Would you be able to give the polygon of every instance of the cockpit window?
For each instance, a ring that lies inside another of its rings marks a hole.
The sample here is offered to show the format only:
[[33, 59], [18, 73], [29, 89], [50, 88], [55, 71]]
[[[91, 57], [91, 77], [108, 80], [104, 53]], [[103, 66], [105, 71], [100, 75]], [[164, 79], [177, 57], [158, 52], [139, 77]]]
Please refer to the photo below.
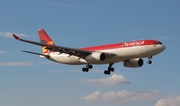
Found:
[[154, 43], [156, 44], [162, 44], [162, 43], [158, 41], [156, 42]]

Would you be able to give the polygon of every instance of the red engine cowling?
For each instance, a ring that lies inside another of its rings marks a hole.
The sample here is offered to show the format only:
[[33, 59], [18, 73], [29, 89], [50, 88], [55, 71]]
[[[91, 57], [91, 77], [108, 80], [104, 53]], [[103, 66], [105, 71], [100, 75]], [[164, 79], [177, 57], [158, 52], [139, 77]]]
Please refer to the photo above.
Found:
[[139, 67], [143, 66], [144, 61], [142, 60], [144, 59], [140, 59], [138, 58], [136, 59], [131, 59], [124, 61], [124, 67], [136, 68]]

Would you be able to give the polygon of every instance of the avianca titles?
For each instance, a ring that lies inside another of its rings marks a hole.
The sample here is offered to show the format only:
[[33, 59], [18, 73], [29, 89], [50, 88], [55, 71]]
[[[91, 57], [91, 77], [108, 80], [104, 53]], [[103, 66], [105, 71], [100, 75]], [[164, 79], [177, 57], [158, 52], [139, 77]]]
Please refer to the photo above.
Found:
[[29, 51], [22, 51], [24, 52], [38, 55], [43, 58], [54, 61], [55, 62], [72, 65], [86, 65], [82, 69], [83, 72], [88, 72], [90, 68], [91, 69], [93, 68], [93, 64], [108, 64], [108, 68], [103, 73], [108, 75], [116, 69], [112, 68], [114, 63], [123, 62], [124, 67], [128, 67], [133, 68], [144, 66], [143, 65], [144, 62], [142, 58], [146, 58], [147, 56], [148, 60], [147, 63], [150, 64], [153, 62], [151, 60], [153, 56], [158, 54], [165, 50], [166, 46], [161, 43], [160, 41], [154, 40], [139, 40], [127, 42], [123, 42], [119, 43], [96, 46], [81, 48], [73, 48], [61, 46], [57, 46], [44, 30], [45, 29], [40, 29], [42, 30], [38, 30], [39, 37], [41, 42], [36, 42], [19, 38], [17, 35], [13, 34], [14, 38], [17, 40], [33, 44], [40, 46], [42, 46], [42, 53], [38, 53]]

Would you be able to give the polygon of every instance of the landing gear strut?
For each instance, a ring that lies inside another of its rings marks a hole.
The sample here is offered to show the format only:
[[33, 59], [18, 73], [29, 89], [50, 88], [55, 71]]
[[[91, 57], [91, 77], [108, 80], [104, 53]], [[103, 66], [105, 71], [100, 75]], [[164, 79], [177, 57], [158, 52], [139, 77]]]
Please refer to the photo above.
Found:
[[114, 68], [111, 66], [115, 63], [110, 63], [112, 64], [109, 64], [108, 70], [106, 70], [105, 69], [104, 74], [110, 75], [111, 72], [114, 72]]
[[90, 68], [91, 70], [93, 68], [93, 65], [89, 64], [86, 64], [86, 67], [83, 67], [82, 70], [84, 72], [88, 72]]
[[152, 64], [152, 60], [151, 62], [152, 56], [149, 56], [148, 59], [147, 63], [150, 64]]

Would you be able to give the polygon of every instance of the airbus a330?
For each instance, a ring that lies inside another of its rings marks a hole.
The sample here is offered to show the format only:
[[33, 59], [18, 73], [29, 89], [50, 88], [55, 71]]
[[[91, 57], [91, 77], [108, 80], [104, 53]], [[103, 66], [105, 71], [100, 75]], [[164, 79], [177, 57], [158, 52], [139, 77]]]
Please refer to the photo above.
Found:
[[19, 38], [17, 35], [13, 34], [14, 38], [17, 40], [33, 44], [40, 46], [42, 46], [42, 53], [38, 53], [29, 51], [22, 51], [24, 52], [38, 55], [43, 58], [54, 61], [55, 62], [72, 65], [86, 65], [82, 69], [83, 72], [88, 72], [90, 68], [91, 69], [93, 68], [93, 64], [108, 64], [108, 68], [103, 73], [108, 75], [116, 69], [112, 68], [114, 63], [123, 62], [124, 67], [136, 68], [139, 67], [143, 66], [144, 62], [142, 58], [146, 58], [147, 56], [148, 60], [147, 63], [152, 65], [152, 57], [160, 53], [166, 49], [166, 46], [161, 43], [160, 41], [156, 40], [138, 40], [127, 42], [116, 43], [97, 46], [88, 47], [80, 48], [73, 48], [61, 46], [57, 46], [44, 30], [45, 29], [40, 29], [42, 30], [38, 30], [39, 38], [40, 38], [40, 42], [36, 42]]

